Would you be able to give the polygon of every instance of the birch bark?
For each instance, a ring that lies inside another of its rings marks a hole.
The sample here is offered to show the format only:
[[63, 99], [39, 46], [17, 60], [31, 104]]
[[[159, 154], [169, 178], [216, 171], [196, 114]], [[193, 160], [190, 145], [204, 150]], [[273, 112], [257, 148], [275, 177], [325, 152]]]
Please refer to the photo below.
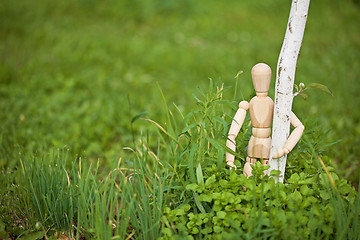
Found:
[[276, 181], [283, 182], [284, 178], [287, 155], [285, 155], [278, 159], [273, 159], [271, 158], [274, 152], [283, 148], [289, 135], [290, 127], [290, 119], [292, 108], [294, 79], [297, 60], [302, 42], [308, 11], [310, 0], [293, 0], [292, 3], [285, 36], [279, 57], [277, 66], [275, 91], [274, 112], [272, 132], [272, 143], [269, 162], [270, 166], [269, 173], [273, 170], [280, 170], [281, 172], [278, 177], [274, 177]]

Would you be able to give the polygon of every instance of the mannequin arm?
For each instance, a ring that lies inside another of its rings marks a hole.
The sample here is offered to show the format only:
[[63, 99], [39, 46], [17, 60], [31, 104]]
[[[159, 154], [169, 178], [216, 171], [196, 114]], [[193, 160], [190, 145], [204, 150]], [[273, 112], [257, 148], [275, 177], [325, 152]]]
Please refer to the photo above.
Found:
[[[232, 122], [230, 128], [228, 135], [228, 140], [227, 138], [226, 146], [235, 152], [236, 150], [236, 143], [235, 139], [237, 136], [241, 128], [243, 123], [246, 116], [246, 111], [247, 111], [249, 107], [249, 103], [245, 101], [241, 101], [239, 104], [239, 108], [236, 113]], [[235, 156], [227, 152], [226, 153], [226, 163], [231, 167], [236, 167], [234, 164], [234, 160]]]
[[278, 151], [274, 153], [272, 157], [273, 159], [282, 157], [283, 155], [287, 154], [293, 149], [300, 139], [302, 135], [304, 130], [304, 126], [294, 113], [292, 111], [290, 121], [291, 125], [295, 128], [290, 135], [287, 140], [283, 149]]

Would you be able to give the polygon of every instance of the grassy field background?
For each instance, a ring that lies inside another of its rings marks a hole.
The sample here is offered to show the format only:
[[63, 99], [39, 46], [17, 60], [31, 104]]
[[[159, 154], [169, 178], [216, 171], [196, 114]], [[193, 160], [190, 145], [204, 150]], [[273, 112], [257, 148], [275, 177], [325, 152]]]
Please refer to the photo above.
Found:
[[[184, 112], [189, 112], [196, 104], [192, 96], [197, 87], [207, 88], [210, 77], [234, 88], [237, 80], [237, 100], [248, 99], [252, 91], [250, 72], [252, 66], [259, 62], [266, 62], [275, 71], [288, 17], [290, 2], [286, 0], [278, 1], [231, 1], [224, 3], [217, 1], [192, 1], [188, 0], [100, 1], [87, 0], [54, 2], [50, 1], [4, 1], [0, 2], [0, 71], [1, 167], [5, 169], [17, 166], [19, 152], [38, 153], [54, 148], [67, 148], [74, 156], [84, 156], [91, 160], [100, 158], [105, 165], [122, 155], [122, 148], [132, 144], [131, 119], [139, 113], [147, 112], [147, 116], [159, 122], [164, 122], [163, 109], [159, 108], [159, 85], [169, 103], [175, 102]], [[359, 78], [360, 74], [360, 31], [358, 27], [360, 20], [359, 7], [354, 1], [312, 1], [296, 74], [296, 84], [317, 82], [326, 85], [334, 92], [334, 98], [312, 89], [309, 100], [295, 99], [293, 109], [303, 122], [315, 120], [317, 125], [322, 128], [327, 142], [341, 141], [326, 150], [328, 155], [339, 164], [339, 172], [356, 182], [359, 174], [360, 144]], [[136, 121], [132, 127], [136, 137], [140, 132], [155, 131], [146, 122]], [[232, 100], [234, 89], [223, 96]], [[274, 73], [270, 94], [274, 95]], [[236, 73], [241, 70], [243, 74], [234, 80]]]
[[[40, 229], [45, 230], [40, 234], [51, 236], [49, 229], [79, 238], [89, 236], [105, 239], [114, 236], [112, 225], [107, 222], [112, 216], [106, 201], [113, 207], [121, 199], [122, 208], [118, 208], [114, 218], [131, 217], [131, 228], [124, 225], [114, 234], [125, 237], [140, 236], [145, 232], [151, 236], [160, 236], [160, 225], [164, 228], [163, 207], [178, 198], [176, 207], [182, 204], [183, 198], [171, 192], [160, 192], [163, 183], [173, 183], [172, 164], [182, 160], [190, 162], [197, 145], [214, 155], [215, 149], [206, 148], [204, 137], [209, 125], [199, 128], [199, 134], [192, 128], [195, 137], [180, 152], [171, 139], [162, 136], [150, 120], [144, 121], [139, 118], [150, 118], [168, 130], [173, 127], [182, 128], [181, 116], [198, 109], [199, 105], [193, 95], [198, 95], [197, 88], [207, 90], [211, 86], [209, 78], [228, 89], [222, 93], [223, 99], [234, 102], [249, 100], [253, 90], [250, 73], [252, 66], [263, 61], [272, 67], [273, 73], [269, 96], [274, 97], [274, 85], [277, 60], [285, 32], [291, 2], [287, 0], [218, 1], [214, 0], [108, 0], [20, 1], [4, 0], [0, 2], [0, 136], [1, 199], [0, 237], [21, 236], [24, 230], [20, 225], [25, 223], [28, 236]], [[314, 156], [321, 155], [327, 165], [334, 166], [340, 177], [349, 180], [354, 186], [359, 182], [360, 147], [360, 28], [360, 1], [342, 0], [311, 0], [307, 24], [296, 72], [295, 82], [308, 84], [316, 82], [327, 86], [333, 91], [333, 97], [316, 90], [308, 90], [309, 98], [307, 102], [296, 96], [292, 109], [305, 125], [305, 137], [290, 157], [290, 162], [302, 165], [314, 164]], [[329, 198], [325, 185], [318, 178], [320, 188], [314, 186], [315, 201], [319, 201], [319, 209], [328, 209], [331, 204], [325, 201], [333, 201], [337, 229], [356, 229], [359, 198], [355, 198], [346, 182], [335, 179], [346, 204], [339, 197]], [[67, 211], [57, 209], [61, 222], [56, 222], [55, 210], [42, 215], [40, 210], [45, 206], [52, 207], [52, 198], [43, 195], [57, 193], [56, 203], [62, 204], [65, 196]], [[319, 240], [323, 230], [330, 237], [333, 230], [327, 222], [317, 222], [311, 236]], [[135, 173], [124, 173], [118, 162], [120, 158], [123, 165], [136, 167], [144, 173], [134, 183], [129, 180]], [[287, 187], [290, 194], [299, 190], [294, 164], [288, 171], [295, 174]], [[229, 126], [234, 112], [229, 106], [209, 113], [224, 111], [224, 118]], [[314, 166], [307, 166], [307, 177], [319, 176], [322, 170], [314, 171]], [[186, 191], [184, 182], [183, 190], [189, 203], [195, 206], [193, 195]], [[157, 170], [158, 161], [164, 163], [173, 161], [166, 170]], [[178, 126], [170, 121], [166, 104], [175, 116], [172, 120], [179, 121]], [[179, 172], [185, 180], [189, 170], [179, 165]], [[35, 187], [45, 192], [30, 192], [33, 182], [44, 185]], [[306, 220], [316, 214], [312, 209], [304, 212]], [[150, 161], [142, 152], [158, 155]], [[76, 167], [72, 164], [80, 159], [83, 165]], [[244, 142], [245, 133], [241, 133], [239, 142]], [[219, 138], [225, 143], [226, 134], [222, 134]], [[43, 204], [33, 203], [38, 196]], [[133, 154], [131, 150], [137, 148], [140, 155]], [[146, 146], [139, 143], [139, 139], [146, 140]], [[46, 159], [42, 164], [32, 159]], [[289, 211], [279, 204], [279, 211]], [[44, 227], [34, 227], [38, 220]], [[192, 185], [197, 180], [190, 174]], [[114, 182], [122, 196], [114, 190]], [[81, 225], [86, 229], [78, 235]], [[68, 217], [67, 213], [76, 214], [74, 218]], [[234, 78], [239, 71], [243, 71], [238, 78]], [[81, 169], [92, 164], [94, 168]], [[197, 156], [205, 157], [205, 151]], [[318, 219], [330, 219], [320, 215]], [[76, 199], [76, 204], [72, 205], [71, 200]], [[31, 219], [35, 211], [37, 218]], [[9, 230], [10, 225], [14, 227], [14, 231]], [[89, 200], [90, 193], [94, 198]]]

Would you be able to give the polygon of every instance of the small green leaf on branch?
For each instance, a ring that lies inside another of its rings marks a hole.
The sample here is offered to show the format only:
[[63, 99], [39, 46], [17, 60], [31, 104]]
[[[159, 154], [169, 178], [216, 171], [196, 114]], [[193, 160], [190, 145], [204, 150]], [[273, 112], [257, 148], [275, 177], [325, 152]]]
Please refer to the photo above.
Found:
[[320, 90], [332, 96], [333, 96], [333, 94], [331, 90], [326, 86], [322, 84], [316, 83], [312, 83], [308, 85], [307, 88], [312, 88]]
[[307, 100], [308, 99], [308, 95], [303, 93], [299, 95], [304, 99], [302, 100]]

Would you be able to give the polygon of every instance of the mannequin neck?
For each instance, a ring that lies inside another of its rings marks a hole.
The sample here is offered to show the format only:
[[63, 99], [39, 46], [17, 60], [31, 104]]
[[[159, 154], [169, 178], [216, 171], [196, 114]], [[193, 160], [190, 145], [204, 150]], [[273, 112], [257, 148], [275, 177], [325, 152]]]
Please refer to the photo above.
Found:
[[256, 96], [259, 97], [267, 97], [267, 92], [256, 92]]

